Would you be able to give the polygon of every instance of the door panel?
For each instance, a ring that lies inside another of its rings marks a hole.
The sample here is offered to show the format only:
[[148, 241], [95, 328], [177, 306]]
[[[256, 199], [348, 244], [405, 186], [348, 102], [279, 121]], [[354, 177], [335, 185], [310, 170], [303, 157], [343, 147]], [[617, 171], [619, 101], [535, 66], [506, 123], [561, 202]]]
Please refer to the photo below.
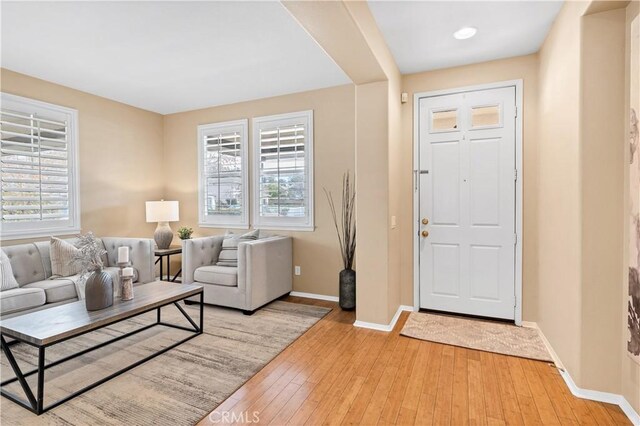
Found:
[[476, 139], [470, 141], [470, 167], [469, 174], [470, 176], [469, 183], [470, 190], [471, 226], [498, 226], [500, 222], [500, 160], [499, 156], [500, 152], [500, 139]]
[[434, 284], [433, 289], [433, 293], [439, 295], [456, 297], [460, 296], [459, 280], [460, 260], [459, 246], [451, 244], [433, 244], [433, 248], [432, 252], [433, 258], [433, 280]]
[[424, 98], [419, 101], [419, 146], [420, 172], [419, 176], [420, 230], [428, 232], [427, 236], [419, 235], [420, 265], [420, 307], [430, 309], [509, 319], [515, 319], [515, 87], [503, 88]]
[[458, 141], [445, 141], [432, 144], [432, 151], [433, 163], [432, 170], [433, 188], [432, 195], [433, 214], [432, 219], [434, 224], [443, 225], [456, 225], [459, 223], [460, 211], [459, 198], [460, 176], [460, 153]]

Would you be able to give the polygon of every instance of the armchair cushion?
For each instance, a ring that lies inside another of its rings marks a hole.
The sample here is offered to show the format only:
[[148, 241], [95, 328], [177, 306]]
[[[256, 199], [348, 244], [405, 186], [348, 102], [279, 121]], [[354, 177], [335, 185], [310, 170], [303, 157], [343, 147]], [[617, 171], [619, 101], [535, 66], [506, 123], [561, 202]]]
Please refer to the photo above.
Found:
[[230, 267], [224, 266], [213, 265], [209, 266], [202, 266], [196, 269], [194, 273], [194, 277], [195, 281], [203, 283], [232, 287], [236, 287], [238, 282], [238, 271], [237, 267]]

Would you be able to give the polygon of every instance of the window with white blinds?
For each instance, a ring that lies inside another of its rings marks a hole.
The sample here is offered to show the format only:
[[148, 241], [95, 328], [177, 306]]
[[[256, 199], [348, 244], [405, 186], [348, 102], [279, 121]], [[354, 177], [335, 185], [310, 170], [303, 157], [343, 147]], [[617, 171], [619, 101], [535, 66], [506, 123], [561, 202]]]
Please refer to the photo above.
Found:
[[30, 99], [2, 93], [0, 109], [0, 212], [1, 234], [3, 239], [35, 237], [48, 235], [78, 233], [80, 228], [77, 169], [77, 111], [70, 109]]
[[257, 118], [253, 119], [254, 159], [254, 226], [265, 228], [280, 229], [313, 230], [313, 111], [302, 112]]
[[199, 226], [248, 228], [249, 223], [248, 212], [247, 143], [248, 123], [246, 119], [236, 121], [203, 125], [198, 127], [199, 149], [199, 173], [200, 177], [199, 206]]

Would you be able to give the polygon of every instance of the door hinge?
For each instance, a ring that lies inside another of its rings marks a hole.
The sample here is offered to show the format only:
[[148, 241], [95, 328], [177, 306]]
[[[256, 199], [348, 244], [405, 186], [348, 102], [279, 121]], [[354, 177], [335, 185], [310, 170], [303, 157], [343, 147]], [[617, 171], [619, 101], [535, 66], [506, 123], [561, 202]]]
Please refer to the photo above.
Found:
[[514, 245], [517, 245], [518, 240], [518, 236], [517, 233], [514, 233]]
[[514, 169], [514, 181], [517, 181], [518, 177], [518, 170], [516, 169]]
[[516, 106], [513, 108], [515, 109], [514, 118], [517, 118], [518, 116], [518, 107]]

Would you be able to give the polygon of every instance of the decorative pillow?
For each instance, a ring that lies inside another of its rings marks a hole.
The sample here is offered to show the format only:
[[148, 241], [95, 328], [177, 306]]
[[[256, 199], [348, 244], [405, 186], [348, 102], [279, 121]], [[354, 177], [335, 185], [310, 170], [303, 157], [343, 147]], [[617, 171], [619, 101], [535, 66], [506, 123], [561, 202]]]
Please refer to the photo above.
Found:
[[16, 288], [20, 287], [14, 276], [13, 273], [9, 258], [3, 250], [0, 250], [0, 291], [2, 291]]
[[217, 265], [219, 266], [238, 267], [238, 258], [237, 251], [239, 243], [248, 241], [257, 240], [259, 236], [259, 230], [255, 230], [242, 235], [237, 235], [230, 232], [226, 234], [222, 244], [222, 249], [219, 255]]
[[78, 262], [74, 261], [74, 255], [80, 250], [73, 245], [67, 242], [51, 236], [50, 245], [50, 252], [52, 271], [52, 278], [61, 277], [68, 277], [80, 273], [81, 267]]

